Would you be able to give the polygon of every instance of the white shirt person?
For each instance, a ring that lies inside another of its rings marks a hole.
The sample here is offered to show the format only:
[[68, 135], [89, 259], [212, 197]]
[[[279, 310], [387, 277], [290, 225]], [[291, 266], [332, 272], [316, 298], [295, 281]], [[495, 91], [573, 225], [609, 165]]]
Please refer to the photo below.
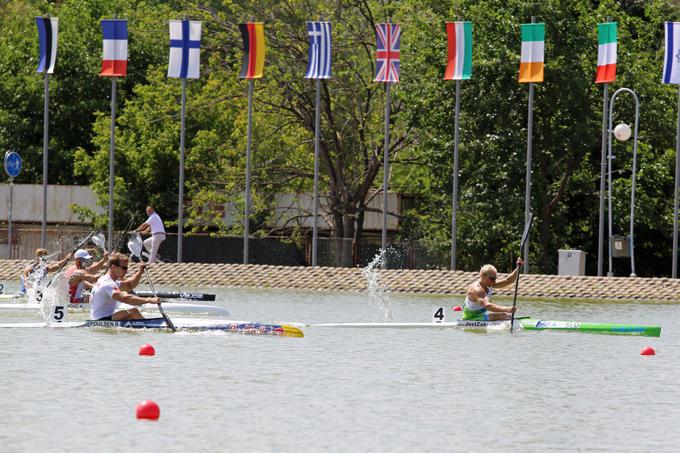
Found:
[[150, 237], [143, 241], [144, 246], [149, 255], [148, 262], [152, 263], [157, 261], [157, 256], [160, 245], [166, 239], [166, 235], [163, 223], [160, 217], [154, 210], [153, 206], [149, 205], [146, 209], [148, 219], [135, 230], [141, 234], [150, 234]]

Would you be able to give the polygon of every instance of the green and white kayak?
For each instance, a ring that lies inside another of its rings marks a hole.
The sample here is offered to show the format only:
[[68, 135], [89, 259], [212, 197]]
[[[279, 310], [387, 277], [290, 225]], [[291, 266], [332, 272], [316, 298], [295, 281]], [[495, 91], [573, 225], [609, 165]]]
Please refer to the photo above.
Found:
[[520, 320], [521, 327], [525, 330], [546, 330], [567, 331], [589, 333], [597, 333], [627, 335], [634, 335], [656, 337], [660, 337], [661, 330], [661, 326], [634, 325], [611, 323], [598, 323], [582, 322], [541, 320], [529, 318]]

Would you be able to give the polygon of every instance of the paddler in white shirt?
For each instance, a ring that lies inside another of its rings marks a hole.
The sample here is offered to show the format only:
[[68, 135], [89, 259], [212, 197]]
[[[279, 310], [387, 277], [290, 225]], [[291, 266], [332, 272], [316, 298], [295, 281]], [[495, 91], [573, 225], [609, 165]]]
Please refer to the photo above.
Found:
[[98, 278], [96, 274], [103, 268], [108, 260], [109, 253], [105, 252], [101, 260], [91, 265], [93, 257], [84, 249], [78, 249], [74, 255], [74, 264], [67, 268], [65, 272], [65, 276], [68, 280], [69, 290], [69, 303], [76, 304], [87, 303], [87, 299], [82, 290], [86, 288], [91, 288]]
[[150, 234], [151, 236], [142, 242], [149, 255], [148, 262], [151, 263], [156, 262], [159, 248], [162, 242], [166, 239], [166, 235], [163, 223], [160, 217], [154, 210], [153, 206], [149, 205], [146, 209], [146, 214], [148, 215], [148, 219], [135, 230], [141, 234]]
[[29, 279], [40, 282], [45, 283], [46, 278], [48, 273], [57, 271], [63, 267], [73, 255], [71, 254], [67, 255], [64, 259], [51, 265], [47, 265], [48, 251], [43, 248], [37, 248], [35, 252], [35, 257], [33, 262], [24, 268], [20, 276], [20, 287], [19, 292], [22, 294], [26, 294], [29, 284], [30, 284]]
[[140, 263], [139, 270], [132, 278], [124, 279], [128, 268], [128, 257], [120, 253], [113, 253], [109, 258], [109, 267], [107, 272], [97, 280], [92, 290], [90, 298], [91, 308], [91, 320], [109, 320], [116, 321], [132, 319], [145, 319], [137, 308], [125, 309], [116, 311], [119, 302], [130, 305], [159, 304], [161, 300], [157, 297], [144, 298], [128, 293], [138, 285], [145, 268], [146, 263]]
[[491, 302], [491, 297], [493, 292], [493, 288], [500, 288], [505, 287], [515, 282], [519, 269], [523, 263], [523, 259], [517, 258], [517, 266], [511, 273], [501, 280], [497, 280], [498, 277], [496, 268], [492, 265], [488, 264], [484, 265], [480, 270], [479, 275], [479, 280], [473, 283], [468, 289], [467, 294], [463, 308], [463, 320], [493, 321], [496, 320], [507, 320], [511, 319], [511, 314], [516, 312], [516, 307], [503, 306]]

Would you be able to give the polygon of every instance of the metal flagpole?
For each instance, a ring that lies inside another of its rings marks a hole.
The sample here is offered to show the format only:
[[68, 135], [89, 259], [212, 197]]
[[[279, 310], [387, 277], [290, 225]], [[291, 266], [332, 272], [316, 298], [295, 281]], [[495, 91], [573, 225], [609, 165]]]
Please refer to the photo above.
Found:
[[179, 178], [178, 225], [177, 259], [178, 264], [182, 262], [183, 225], [184, 190], [184, 171], [185, 149], [185, 124], [186, 102], [186, 78], [182, 78], [181, 111], [180, 147]]
[[45, 70], [44, 79], [44, 116], [43, 139], [43, 208], [41, 234], [41, 247], [46, 249], [46, 235], [47, 213], [47, 195], [48, 173], [48, 155], [49, 127], [49, 74]]
[[110, 152], [109, 173], [110, 171], [109, 183], [108, 228], [108, 232], [109, 250], [112, 250], [113, 246], [113, 211], [114, 189], [114, 167], [115, 145], [115, 130], [116, 108], [116, 99], [117, 77], [112, 77], [111, 109], [111, 119], [110, 142]]
[[[386, 85], [385, 127], [384, 150], [384, 164], [383, 169], [384, 173], [383, 182], [383, 203], [382, 236], [381, 246], [384, 253], [387, 247], [387, 214], [388, 192], [389, 166], [389, 154], [390, 132], [390, 110], [391, 99], [390, 90], [391, 84], [389, 81]], [[382, 267], [386, 267], [385, 259], [383, 259]]]
[[455, 111], [454, 128], [454, 153], [453, 176], [452, 203], [452, 216], [451, 239], [451, 262], [450, 266], [451, 270], [456, 270], [456, 254], [457, 218], [458, 196], [458, 179], [459, 157], [459, 127], [460, 105], [460, 97], [461, 81], [456, 79]]
[[607, 152], [608, 130], [608, 90], [609, 84], [605, 82], [603, 93], [603, 110], [602, 135], [601, 158], [600, 198], [599, 202], [599, 222], [598, 245], [598, 276], [602, 276], [603, 272], [603, 249], [604, 245], [605, 201], [605, 183], [607, 164]]
[[673, 231], [672, 278], [677, 278], [678, 241], [678, 220], [680, 181], [680, 86], [679, 84], [678, 101], [678, 116], [676, 136], [676, 156], [675, 173], [674, 196], [674, 222]]
[[251, 172], [250, 168], [251, 164], [252, 123], [252, 102], [254, 82], [253, 79], [249, 79], [248, 92], [248, 115], [247, 138], [246, 163], [245, 202], [244, 227], [244, 247], [243, 254], [244, 264], [248, 264], [249, 260], [249, 224], [251, 195], [250, 191], [251, 179]]
[[15, 178], [10, 177], [9, 192], [9, 201], [8, 224], [8, 259], [12, 259], [12, 221], [13, 199], [13, 179]]
[[317, 267], [318, 241], [318, 217], [319, 197], [318, 193], [319, 173], [319, 161], [320, 131], [320, 79], [316, 78], [316, 97], [315, 120], [315, 132], [314, 155], [314, 179], [313, 212], [313, 229], [312, 252], [312, 267]]
[[[527, 144], [526, 186], [525, 189], [525, 225], [529, 223], [529, 219], [531, 214], [531, 182], [532, 154], [533, 118], [533, 109], [534, 87], [534, 83], [530, 81], [529, 86], [528, 115]], [[529, 273], [529, 255], [530, 243], [529, 236], [527, 236], [524, 251], [524, 263], [523, 267], [525, 275]], [[531, 16], [531, 23], [535, 23], [535, 17]]]

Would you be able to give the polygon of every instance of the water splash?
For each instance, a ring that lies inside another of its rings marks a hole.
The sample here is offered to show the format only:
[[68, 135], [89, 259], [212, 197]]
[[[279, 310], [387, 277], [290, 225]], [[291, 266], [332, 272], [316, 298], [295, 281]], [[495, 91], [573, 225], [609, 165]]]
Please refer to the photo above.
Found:
[[394, 318], [389, 290], [380, 282], [380, 276], [378, 270], [382, 265], [385, 259], [385, 251], [381, 249], [371, 262], [366, 267], [362, 269], [362, 275], [366, 278], [367, 284], [367, 290], [369, 298], [369, 302], [379, 307], [384, 312], [384, 322], [392, 322]]

